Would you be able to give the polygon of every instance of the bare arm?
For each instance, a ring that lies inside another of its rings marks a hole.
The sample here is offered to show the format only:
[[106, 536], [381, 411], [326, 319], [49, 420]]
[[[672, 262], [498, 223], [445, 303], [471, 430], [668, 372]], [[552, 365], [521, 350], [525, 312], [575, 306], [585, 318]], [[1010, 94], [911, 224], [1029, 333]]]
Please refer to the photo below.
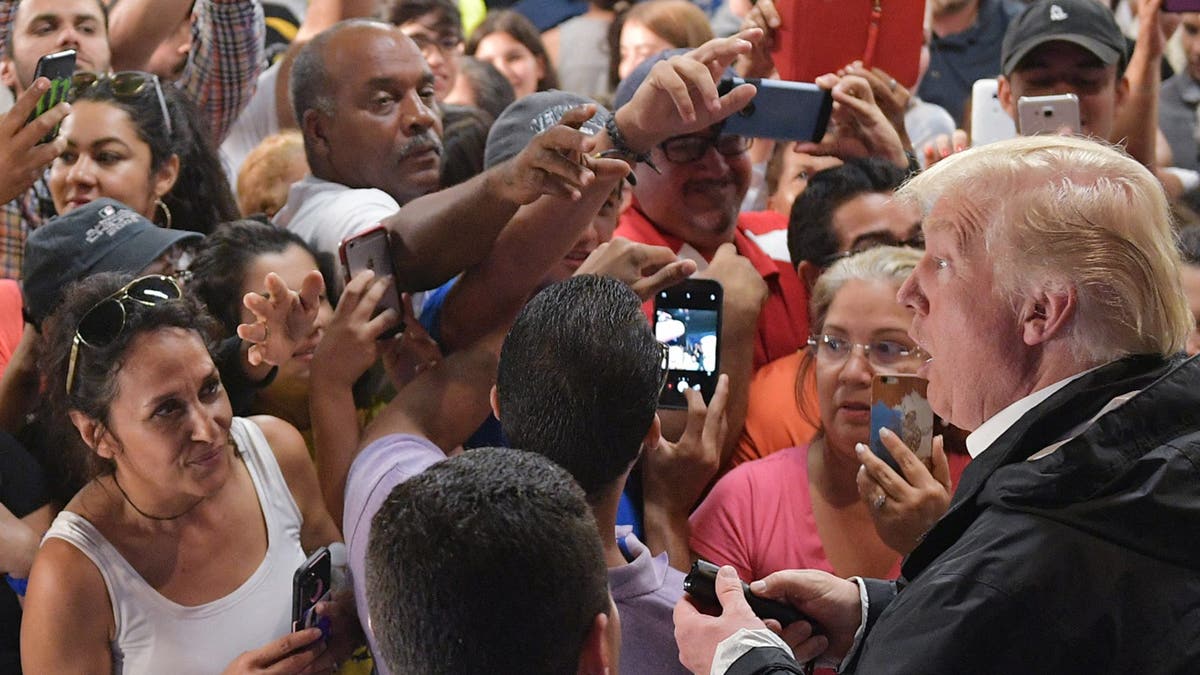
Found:
[[1161, 0], [1137, 0], [1139, 24], [1137, 40], [1124, 75], [1128, 88], [1128, 94], [1118, 109], [1112, 135], [1110, 141], [1124, 144], [1126, 151], [1144, 165], [1153, 169], [1156, 165], [1156, 150], [1159, 92], [1161, 88], [1160, 64], [1162, 59], [1166, 40], [1159, 23]]
[[220, 144], [256, 89], [258, 75], [262, 72], [265, 26], [262, 7], [257, 0], [202, 0], [196, 4], [192, 32], [192, 44], [187, 64], [177, 83], [200, 109], [209, 123], [209, 128], [214, 145]]
[[113, 614], [105, 583], [99, 571], [85, 555], [71, 544], [55, 537], [46, 541], [37, 555], [30, 577], [22, 621], [21, 646], [23, 671], [31, 673], [81, 673], [104, 675], [112, 672], [112, 656], [109, 644], [114, 632]]
[[302, 436], [293, 426], [277, 418], [266, 416], [255, 416], [249, 419], [260, 427], [273, 451], [293, 498], [300, 510], [302, 519], [301, 534], [301, 546], [307, 553], [321, 546], [342, 541], [340, 530], [332, 520], [322, 500], [315, 469]]
[[111, 52], [111, 63], [114, 71], [145, 69], [155, 49], [190, 17], [194, 0], [122, 0], [112, 6], [109, 13], [109, 37]]
[[26, 324], [20, 341], [9, 363], [0, 378], [0, 429], [16, 435], [25, 425], [26, 415], [33, 410], [39, 399], [39, 380], [34, 355], [38, 334], [31, 325]]

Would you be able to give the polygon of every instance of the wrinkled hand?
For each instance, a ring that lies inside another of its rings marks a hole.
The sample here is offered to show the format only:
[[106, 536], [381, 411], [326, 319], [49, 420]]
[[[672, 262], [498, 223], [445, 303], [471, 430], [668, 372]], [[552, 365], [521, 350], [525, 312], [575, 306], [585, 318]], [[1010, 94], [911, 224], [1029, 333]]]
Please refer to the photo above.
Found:
[[[752, 630], [768, 627], [780, 633], [779, 624], [773, 620], [766, 623], [754, 615], [743, 594], [741, 583], [733, 566], [721, 566], [715, 584], [716, 595], [721, 605], [722, 613], [718, 616], [710, 616], [701, 612], [686, 594], [676, 605], [674, 612], [675, 635], [681, 662], [691, 673], [711, 673], [716, 648], [722, 641], [743, 628]], [[813, 627], [806, 621], [796, 621], [781, 633], [792, 648], [794, 657], [801, 662], [807, 662], [825, 651], [828, 643], [822, 635], [812, 636]], [[795, 638], [805, 633], [809, 634], [807, 638], [792, 643], [788, 636]]]
[[963, 129], [956, 129], [950, 137], [942, 133], [936, 137], [923, 148], [924, 165], [927, 169], [946, 157], [966, 150], [969, 146], [968, 134]]
[[325, 285], [320, 273], [314, 270], [304, 277], [299, 293], [291, 290], [276, 273], [269, 273], [263, 282], [268, 294], [249, 293], [244, 296], [243, 305], [255, 315], [256, 323], [239, 325], [236, 332], [241, 339], [251, 344], [247, 357], [252, 366], [264, 364], [279, 365], [287, 361], [297, 352], [313, 347], [319, 336], [314, 329]]
[[762, 35], [760, 30], [752, 29], [728, 38], [713, 39], [690, 52], [657, 62], [628, 103], [616, 112], [618, 126], [631, 149], [643, 152], [669, 138], [705, 129], [741, 110], [753, 99], [757, 89], [748, 84], [734, 88], [723, 96], [719, 95], [717, 84], [724, 75], [724, 71], [738, 56], [749, 52]]
[[714, 279], [722, 285], [724, 298], [723, 305], [727, 317], [752, 317], [755, 321], [769, 295], [769, 290], [764, 280], [748, 259], [738, 254], [733, 243], [725, 243], [719, 247], [705, 270], [696, 277]]
[[336, 664], [350, 657], [359, 646], [365, 644], [365, 636], [359, 619], [356, 612], [356, 605], [353, 591], [348, 588], [332, 596], [332, 600], [319, 602], [314, 608], [319, 617], [329, 617], [329, 639], [327, 643], [327, 654]]
[[363, 270], [353, 277], [344, 290], [324, 336], [317, 348], [312, 361], [313, 380], [327, 384], [349, 387], [373, 365], [378, 356], [378, 338], [397, 325], [400, 318], [393, 309], [389, 308], [372, 317], [388, 286], [392, 281], [391, 277], [376, 277], [372, 270]]
[[619, 237], [596, 247], [574, 274], [590, 274], [614, 278], [631, 287], [644, 302], [661, 290], [680, 282], [696, 272], [696, 263], [690, 260], [681, 260], [669, 248], [638, 243]]
[[888, 73], [877, 67], [865, 69], [860, 61], [855, 61], [839, 72], [839, 76], [853, 76], [860, 77], [868, 82], [875, 102], [895, 129], [903, 142], [907, 145], [908, 138], [905, 123], [905, 114], [912, 96], [911, 92]]
[[[895, 434], [886, 428], [880, 430], [880, 439], [903, 471], [902, 477], [861, 443], [856, 446], [857, 455], [862, 464], [857, 476], [857, 483], [860, 496], [867, 505], [881, 539], [890, 547], [904, 555], [914, 549], [927, 532], [946, 511], [951, 501], [952, 491], [950, 473], [942, 436], [935, 437], [932, 443], [931, 467], [927, 467]], [[880, 502], [879, 496], [886, 497]]]
[[[778, 632], [796, 653], [798, 659], [805, 660], [820, 657], [819, 665], [836, 667], [849, 651], [862, 619], [859, 588], [856, 583], [819, 570], [787, 570], [774, 573], [750, 584], [751, 590], [756, 595], [790, 604], [812, 620], [820, 632], [818, 636], [806, 638], [802, 622], [792, 624]], [[802, 658], [800, 650], [806, 652]]]
[[735, 69], [742, 78], [768, 78], [777, 75], [772, 53], [775, 41], [775, 31], [782, 26], [782, 20], [772, 0], [759, 0], [751, 8], [743, 20], [738, 31], [745, 31], [757, 28], [763, 32], [763, 38], [754, 43], [753, 49], [735, 62]]
[[381, 345], [383, 365], [395, 389], [399, 391], [424, 371], [438, 364], [444, 356], [438, 344], [418, 321], [413, 310], [411, 294], [404, 293], [403, 298], [403, 305], [405, 312], [405, 331], [399, 338], [384, 341]]
[[658, 506], [666, 512], [686, 517], [699, 500], [703, 491], [715, 475], [720, 466], [722, 452], [728, 432], [726, 409], [729, 395], [728, 375], [720, 374], [711, 402], [706, 406], [700, 393], [689, 388], [683, 391], [689, 408], [686, 427], [679, 441], [673, 443], [661, 438], [656, 448], [646, 448], [643, 458], [643, 485], [646, 504]]
[[41, 176], [48, 165], [66, 149], [66, 138], [60, 137], [49, 143], [38, 145], [39, 141], [53, 130], [69, 113], [70, 105], [62, 102], [26, 125], [26, 121], [36, 108], [38, 100], [50, 87], [50, 80], [42, 77], [35, 80], [32, 86], [19, 96], [10, 110], [0, 116], [0, 203], [6, 203], [20, 196]]
[[334, 660], [328, 652], [319, 628], [314, 627], [288, 634], [260, 648], [243, 653], [223, 671], [225, 675], [279, 675], [327, 673], [333, 672]]
[[902, 140], [894, 127], [876, 103], [869, 83], [861, 77], [850, 75], [842, 77], [832, 73], [817, 77], [816, 84], [824, 89], [830, 89], [834, 104], [830, 120], [830, 128], [820, 143], [797, 143], [796, 151], [819, 155], [831, 155], [844, 159], [873, 156], [882, 158], [902, 168], [907, 168], [908, 164]]
[[500, 198], [522, 206], [531, 203], [543, 195], [552, 195], [576, 200], [581, 198], [583, 188], [596, 180], [586, 155], [595, 147], [595, 139], [580, 131], [580, 127], [596, 113], [596, 106], [589, 104], [573, 108], [565, 113], [557, 124], [537, 134], [527, 146], [514, 157], [496, 167], [493, 176]]

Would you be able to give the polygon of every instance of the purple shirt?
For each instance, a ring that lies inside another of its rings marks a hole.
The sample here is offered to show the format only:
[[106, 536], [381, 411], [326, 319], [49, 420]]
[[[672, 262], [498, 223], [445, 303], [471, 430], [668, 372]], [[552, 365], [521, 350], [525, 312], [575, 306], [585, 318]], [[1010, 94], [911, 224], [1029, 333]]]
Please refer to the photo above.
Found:
[[[351, 466], [346, 483], [343, 528], [348, 551], [348, 560], [359, 618], [374, 654], [376, 649], [373, 633], [371, 629], [367, 603], [365, 565], [371, 523], [376, 513], [395, 487], [447, 457], [438, 447], [425, 438], [408, 434], [393, 434], [375, 441], [362, 450]], [[381, 659], [375, 658], [375, 666], [380, 675], [387, 675], [389, 671]]]
[[665, 552], [654, 558], [645, 546], [632, 533], [629, 526], [617, 526], [616, 535], [619, 542], [623, 539], [623, 548], [631, 562], [622, 566], [608, 569], [608, 578], [611, 595], [618, 610], [621, 626], [620, 672], [643, 675], [688, 673], [679, 660], [678, 650], [674, 637], [673, 608], [682, 596], [684, 575], [668, 565], [668, 558]]

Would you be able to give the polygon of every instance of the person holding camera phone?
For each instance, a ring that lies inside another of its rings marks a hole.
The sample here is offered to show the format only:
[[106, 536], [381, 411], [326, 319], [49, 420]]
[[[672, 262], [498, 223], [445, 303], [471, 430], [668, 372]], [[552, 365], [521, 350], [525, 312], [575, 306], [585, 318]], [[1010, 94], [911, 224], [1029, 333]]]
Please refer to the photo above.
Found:
[[47, 324], [46, 387], [60, 424], [73, 424], [79, 435], [68, 451], [90, 480], [53, 523], [30, 576], [22, 637], [24, 669], [29, 672], [113, 671], [190, 673], [257, 672], [261, 669], [327, 671], [352, 648], [359, 631], [351, 609], [340, 600], [317, 609], [333, 622], [329, 644], [317, 628], [291, 632], [292, 577], [308, 551], [341, 538], [322, 503], [313, 466], [298, 432], [277, 418], [235, 418], [208, 349], [212, 319], [170, 277], [100, 274], [76, 284]]

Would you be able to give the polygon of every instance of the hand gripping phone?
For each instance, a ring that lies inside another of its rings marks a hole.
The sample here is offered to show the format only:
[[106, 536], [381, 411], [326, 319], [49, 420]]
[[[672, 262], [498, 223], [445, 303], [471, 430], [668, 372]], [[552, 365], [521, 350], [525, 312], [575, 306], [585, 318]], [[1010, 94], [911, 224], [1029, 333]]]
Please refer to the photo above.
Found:
[[329, 630], [328, 619], [317, 615], [314, 607], [320, 602], [330, 597], [332, 582], [332, 556], [330, 550], [324, 546], [319, 548], [296, 570], [293, 580], [292, 631], [296, 632], [315, 626], [321, 627], [324, 637], [328, 637]]
[[1021, 97], [1018, 101], [1018, 127], [1021, 135], [1028, 136], [1045, 133], [1054, 134], [1065, 128], [1076, 134], [1081, 129], [1078, 98], [1075, 94], [1058, 95], [1034, 97]]
[[660, 397], [659, 405], [664, 408], [687, 409], [684, 391], [689, 388], [700, 392], [706, 402], [711, 401], [719, 375], [719, 345], [721, 329], [723, 290], [719, 282], [707, 279], [687, 279], [681, 283], [661, 291], [654, 298], [654, 327], [656, 338], [664, 347], [665, 384]]
[[754, 84], [758, 92], [745, 108], [726, 119], [721, 132], [727, 134], [736, 134], [751, 138], [767, 138], [777, 140], [818, 142], [824, 136], [832, 110], [832, 98], [830, 92], [810, 83], [768, 79], [744, 79], [735, 77], [722, 80], [718, 89], [723, 94], [744, 83]]
[[347, 283], [363, 269], [373, 270], [376, 278], [390, 276], [392, 280], [372, 316], [376, 316], [389, 308], [393, 309], [401, 320], [395, 330], [385, 332], [380, 339], [398, 335], [405, 330], [403, 319], [405, 312], [396, 284], [388, 230], [381, 224], [344, 239], [339, 248], [339, 254]]
[[899, 375], [877, 374], [872, 381], [872, 401], [870, 411], [870, 449], [900, 475], [904, 475], [897, 463], [880, 439], [879, 430], [885, 427], [895, 433], [918, 458], [927, 461], [932, 453], [933, 412], [926, 397], [928, 381], [915, 375]]
[[[69, 49], [43, 56], [38, 60], [35, 71], [35, 77], [45, 77], [50, 80], [51, 86], [39, 99], [36, 106], [27, 123], [32, 121], [66, 99], [71, 86], [71, 79], [76, 67], [76, 50]], [[47, 143], [52, 141], [58, 136], [59, 126], [56, 127], [38, 142]]]
[[[719, 566], [703, 560], [696, 560], [684, 581], [684, 590], [701, 603], [717, 609], [721, 607], [715, 591], [716, 578]], [[748, 585], [743, 580], [741, 583], [744, 595], [754, 614], [760, 618], [777, 620], [784, 626], [806, 618], [800, 611], [784, 603], [760, 597], [752, 593]]]

